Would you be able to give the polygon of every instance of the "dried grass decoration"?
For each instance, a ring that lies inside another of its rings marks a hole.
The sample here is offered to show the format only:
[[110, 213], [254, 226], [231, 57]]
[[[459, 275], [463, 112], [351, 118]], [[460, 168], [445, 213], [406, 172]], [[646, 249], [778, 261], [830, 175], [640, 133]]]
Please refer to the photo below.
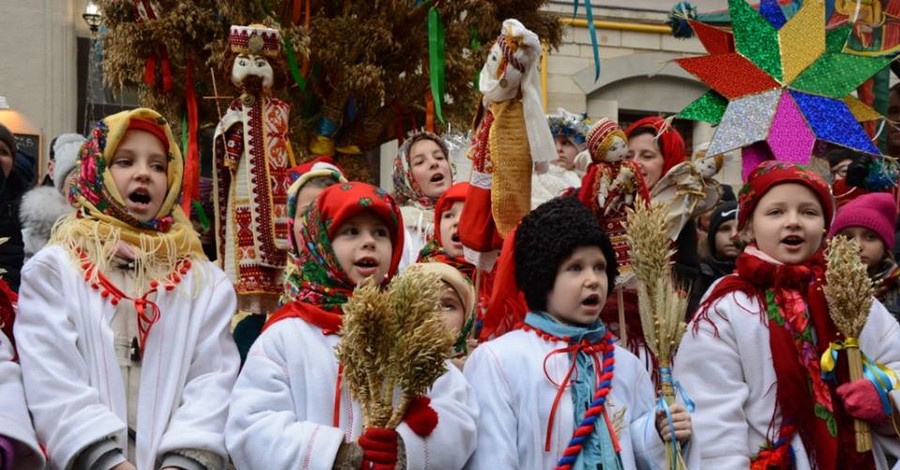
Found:
[[679, 390], [690, 412], [694, 406], [673, 379], [671, 372], [672, 359], [686, 329], [684, 320], [688, 302], [687, 293], [677, 287], [672, 271], [672, 260], [675, 253], [666, 229], [669, 210], [666, 203], [653, 202], [649, 205], [640, 199], [632, 208], [626, 208], [626, 224], [627, 238], [631, 253], [632, 267], [638, 283], [638, 305], [641, 324], [648, 349], [656, 356], [659, 366], [660, 388], [657, 407], [666, 413], [673, 438], [671, 445], [666, 446], [666, 469], [686, 469], [678, 440], [674, 438], [674, 431], [668, 407], [675, 402], [675, 392]]
[[[831, 319], [845, 339], [831, 343], [823, 355], [821, 361], [823, 374], [833, 375], [839, 350], [844, 350], [846, 355], [850, 381], [854, 381], [865, 377], [872, 381], [881, 394], [885, 396], [893, 387], [890, 377], [894, 376], [893, 372], [877, 365], [868, 360], [859, 349], [858, 338], [867, 320], [872, 303], [875, 290], [873, 284], [868, 275], [866, 266], [859, 257], [859, 247], [856, 241], [840, 236], [830, 240], [826, 252], [827, 270], [824, 291]], [[872, 448], [872, 437], [868, 424], [860, 420], [854, 420], [857, 452], [869, 452]]]
[[[396, 428], [401, 422], [411, 402], [426, 393], [436, 380], [447, 371], [447, 360], [451, 355], [455, 338], [444, 325], [438, 301], [445, 286], [437, 275], [414, 269], [408, 269], [392, 281], [386, 291], [370, 282], [364, 282], [355, 289], [353, 295], [345, 305], [341, 341], [337, 348], [337, 357], [343, 368], [343, 378], [351, 394], [362, 406], [366, 427]], [[395, 407], [395, 395], [399, 388], [399, 399]]]

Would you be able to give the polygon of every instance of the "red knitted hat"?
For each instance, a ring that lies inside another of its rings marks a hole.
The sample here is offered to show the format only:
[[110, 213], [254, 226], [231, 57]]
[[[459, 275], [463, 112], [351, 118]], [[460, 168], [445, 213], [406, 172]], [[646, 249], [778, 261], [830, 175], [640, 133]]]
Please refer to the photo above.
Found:
[[744, 229], [758, 202], [771, 188], [779, 184], [794, 183], [803, 185], [810, 189], [818, 198], [822, 205], [825, 217], [825, 229], [830, 227], [834, 216], [835, 204], [830, 188], [825, 180], [817, 173], [803, 166], [772, 160], [763, 161], [749, 176], [746, 183], [741, 190], [738, 197], [738, 231]]
[[657, 116], [650, 116], [641, 119], [632, 124], [624, 131], [630, 140], [639, 130], [647, 128], [653, 129], [658, 137], [657, 144], [664, 159], [664, 164], [661, 175], [664, 175], [674, 166], [685, 161], [685, 144], [684, 140], [678, 131], [667, 121]]
[[848, 203], [839, 210], [828, 234], [829, 238], [835, 236], [845, 229], [855, 227], [862, 227], [876, 232], [884, 243], [887, 250], [892, 251], [895, 245], [894, 229], [896, 214], [896, 204], [891, 194], [887, 193], [871, 193], [860, 196]]

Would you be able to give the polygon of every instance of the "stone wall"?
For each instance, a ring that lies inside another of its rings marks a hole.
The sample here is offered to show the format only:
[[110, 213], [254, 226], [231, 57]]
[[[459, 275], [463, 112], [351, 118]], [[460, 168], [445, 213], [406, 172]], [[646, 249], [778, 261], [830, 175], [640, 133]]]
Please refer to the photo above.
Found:
[[[620, 120], [620, 113], [673, 115], [709, 89], [673, 62], [677, 58], [706, 54], [698, 39], [676, 39], [666, 32], [652, 32], [632, 31], [627, 28], [648, 26], [652, 29], [662, 29], [667, 13], [660, 10], [595, 8], [595, 19], [626, 24], [621, 28], [600, 28], [596, 30], [601, 66], [600, 79], [594, 80], [593, 52], [588, 27], [566, 25], [563, 44], [557, 49], [550, 51], [547, 58], [546, 102], [548, 113], [560, 107], [572, 112], [583, 113], [594, 119], [605, 117], [615, 120]], [[718, 178], [726, 184], [740, 185], [739, 161], [734, 154]], [[696, 144], [712, 139], [713, 128], [706, 123], [694, 123], [693, 134], [687, 138]], [[564, 16], [571, 16], [571, 2], [554, 2], [547, 8], [559, 12]], [[708, 1], [713, 7], [722, 2]]]

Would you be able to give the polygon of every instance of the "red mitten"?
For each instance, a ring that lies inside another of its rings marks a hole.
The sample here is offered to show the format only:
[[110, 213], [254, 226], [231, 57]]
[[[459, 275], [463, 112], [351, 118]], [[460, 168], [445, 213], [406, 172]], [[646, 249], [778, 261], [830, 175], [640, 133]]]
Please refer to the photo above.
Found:
[[362, 470], [394, 470], [397, 464], [398, 452], [398, 441], [399, 437], [397, 433], [394, 429], [379, 428], [366, 428], [363, 434], [359, 437], [358, 442], [363, 451]]
[[883, 410], [881, 400], [874, 384], [870, 381], [866, 379], [859, 379], [839, 386], [836, 391], [844, 403], [844, 407], [848, 414], [854, 418], [875, 423], [883, 423], [888, 417]]
[[430, 405], [431, 399], [426, 396], [420, 396], [413, 399], [408, 408], [404, 416], [404, 420], [407, 424], [415, 433], [421, 437], [425, 437], [429, 436], [438, 424], [438, 414]]

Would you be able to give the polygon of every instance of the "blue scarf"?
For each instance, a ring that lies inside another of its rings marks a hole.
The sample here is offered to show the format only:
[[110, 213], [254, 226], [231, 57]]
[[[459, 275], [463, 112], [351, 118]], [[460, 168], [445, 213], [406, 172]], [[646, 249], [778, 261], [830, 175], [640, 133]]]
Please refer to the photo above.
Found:
[[[599, 464], [603, 470], [622, 470], [622, 464], [615, 450], [611, 434], [612, 430], [607, 427], [604, 420], [600, 419], [595, 424], [593, 432], [583, 444], [583, 448], [572, 468], [574, 470], [597, 469]], [[530, 326], [545, 333], [558, 337], [569, 337], [571, 345], [585, 340], [590, 343], [599, 343], [606, 334], [606, 326], [599, 320], [587, 327], [563, 324], [545, 312], [531, 312], [526, 315], [525, 323]], [[595, 374], [593, 358], [580, 350], [575, 356], [576, 370], [571, 385], [575, 427], [582, 421], [595, 393]]]

